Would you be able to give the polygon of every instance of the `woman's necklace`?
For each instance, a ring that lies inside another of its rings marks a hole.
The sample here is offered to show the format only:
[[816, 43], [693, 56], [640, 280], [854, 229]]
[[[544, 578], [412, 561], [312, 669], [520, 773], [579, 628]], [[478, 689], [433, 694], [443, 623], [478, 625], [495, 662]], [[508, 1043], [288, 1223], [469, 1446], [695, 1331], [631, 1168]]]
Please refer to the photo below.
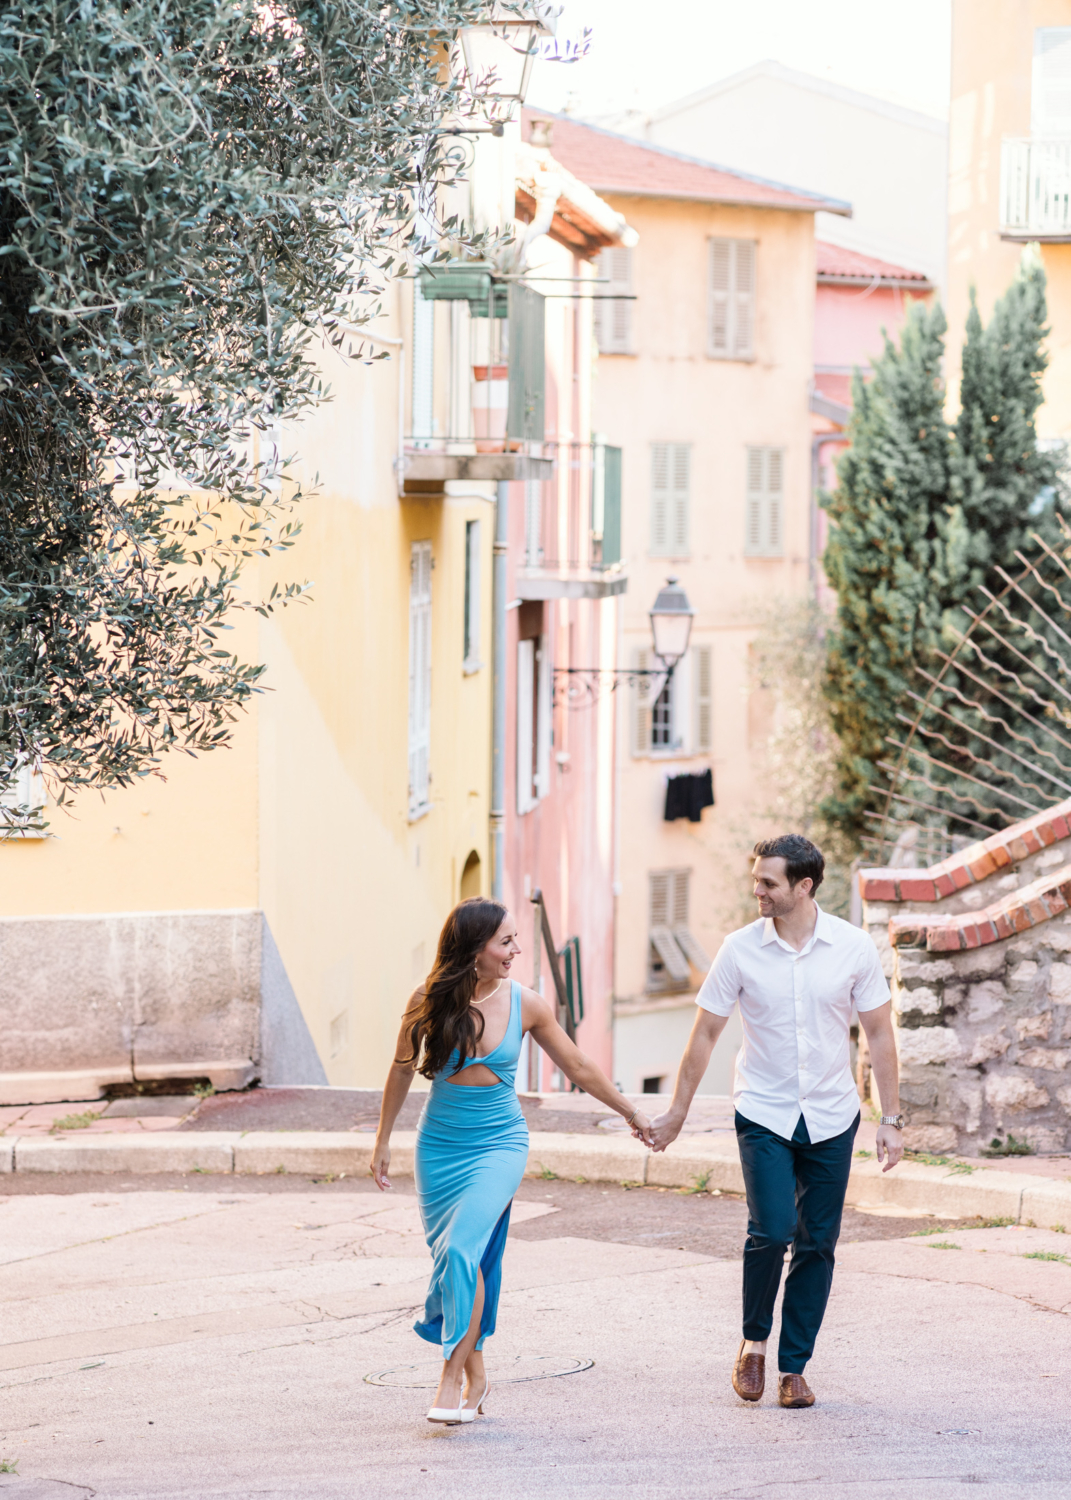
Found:
[[482, 1005], [492, 998], [498, 992], [503, 981], [501, 978], [494, 990], [480, 1000], [473, 999], [470, 1003], [472, 1005]]

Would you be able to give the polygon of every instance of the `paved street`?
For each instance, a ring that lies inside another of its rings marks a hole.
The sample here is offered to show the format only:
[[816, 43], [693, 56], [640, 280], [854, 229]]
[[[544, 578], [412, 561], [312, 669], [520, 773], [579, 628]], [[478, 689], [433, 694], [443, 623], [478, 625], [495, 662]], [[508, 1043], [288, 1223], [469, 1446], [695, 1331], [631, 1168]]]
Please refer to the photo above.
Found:
[[743, 1407], [727, 1382], [737, 1338], [742, 1203], [736, 1198], [530, 1180], [522, 1186], [507, 1254], [499, 1333], [488, 1349], [493, 1388], [486, 1417], [467, 1429], [430, 1428], [423, 1419], [437, 1362], [408, 1328], [425, 1287], [426, 1257], [409, 1179], [387, 1200], [362, 1183], [200, 1178], [16, 1182], [0, 1203], [3, 1321], [0, 1457], [18, 1470], [0, 1478], [4, 1499], [236, 1496], [581, 1496], [766, 1497], [785, 1487], [800, 1500], [877, 1495], [942, 1500], [962, 1483], [983, 1484], [991, 1496], [1071, 1496], [1065, 1398], [1071, 1263], [1035, 1257], [1071, 1251], [1066, 1235], [1027, 1228], [976, 1228], [849, 1213], [835, 1293], [811, 1377], [820, 1402], [812, 1412]]

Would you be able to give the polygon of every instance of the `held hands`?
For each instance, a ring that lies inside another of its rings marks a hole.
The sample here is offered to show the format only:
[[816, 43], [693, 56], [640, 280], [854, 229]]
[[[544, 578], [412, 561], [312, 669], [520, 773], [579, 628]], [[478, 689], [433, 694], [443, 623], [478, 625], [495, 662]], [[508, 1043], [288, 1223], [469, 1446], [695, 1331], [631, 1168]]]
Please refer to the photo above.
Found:
[[651, 1149], [657, 1152], [662, 1152], [679, 1134], [683, 1121], [668, 1111], [655, 1119], [651, 1126]]
[[390, 1160], [390, 1150], [389, 1145], [381, 1145], [377, 1140], [373, 1153], [370, 1170], [378, 1188], [382, 1191], [391, 1191], [391, 1185], [388, 1175]]
[[904, 1148], [902, 1132], [893, 1125], [880, 1125], [876, 1133], [876, 1155], [879, 1163], [885, 1162], [882, 1172], [887, 1172], [901, 1160]]
[[651, 1125], [645, 1114], [641, 1111], [637, 1111], [634, 1115], [629, 1126], [632, 1136], [650, 1148], [652, 1144], [651, 1133]]

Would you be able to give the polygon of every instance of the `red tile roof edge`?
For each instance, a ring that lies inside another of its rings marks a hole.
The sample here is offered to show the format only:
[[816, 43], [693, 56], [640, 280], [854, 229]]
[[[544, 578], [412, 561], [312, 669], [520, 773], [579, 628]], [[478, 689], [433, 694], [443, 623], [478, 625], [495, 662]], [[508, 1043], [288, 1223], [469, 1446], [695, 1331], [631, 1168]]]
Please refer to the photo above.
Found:
[[933, 284], [925, 274], [830, 242], [815, 240], [817, 278], [820, 283], [838, 285], [865, 285], [871, 282], [917, 286], [920, 290], [929, 289]]
[[[573, 116], [526, 105], [522, 108], [522, 129], [533, 119], [544, 119], [598, 136], [636, 151], [716, 172], [746, 184], [784, 195], [784, 201], [763, 201], [750, 197], [735, 198], [720, 192], [705, 193], [656, 188], [644, 189], [594, 180], [590, 171], [577, 174], [597, 193], [630, 196], [644, 196], [740, 204], [751, 207], [796, 208], [815, 212], [824, 211], [851, 217], [852, 209], [850, 202], [769, 179], [590, 124]], [[549, 150], [568, 168], [569, 164], [553, 143]]]
[[1071, 802], [1069, 798], [1036, 815], [969, 846], [934, 866], [912, 869], [893, 867], [864, 868], [857, 872], [862, 900], [876, 902], [933, 902], [984, 879], [989, 875], [1071, 835]]
[[889, 919], [889, 935], [892, 946], [922, 948], [931, 952], [958, 952], [983, 947], [1034, 927], [1071, 908], [1071, 862], [979, 911], [949, 915], [902, 914]]

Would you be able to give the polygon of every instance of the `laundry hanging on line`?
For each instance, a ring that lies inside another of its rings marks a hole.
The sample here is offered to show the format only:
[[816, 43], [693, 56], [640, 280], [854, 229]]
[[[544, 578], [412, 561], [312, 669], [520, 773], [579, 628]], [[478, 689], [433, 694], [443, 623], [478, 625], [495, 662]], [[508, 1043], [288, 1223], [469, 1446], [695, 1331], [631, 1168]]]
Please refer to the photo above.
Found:
[[708, 768], [702, 772], [677, 775], [667, 778], [664, 817], [664, 821], [672, 821], [686, 817], [691, 823], [700, 823], [703, 809], [715, 805], [712, 770]]

